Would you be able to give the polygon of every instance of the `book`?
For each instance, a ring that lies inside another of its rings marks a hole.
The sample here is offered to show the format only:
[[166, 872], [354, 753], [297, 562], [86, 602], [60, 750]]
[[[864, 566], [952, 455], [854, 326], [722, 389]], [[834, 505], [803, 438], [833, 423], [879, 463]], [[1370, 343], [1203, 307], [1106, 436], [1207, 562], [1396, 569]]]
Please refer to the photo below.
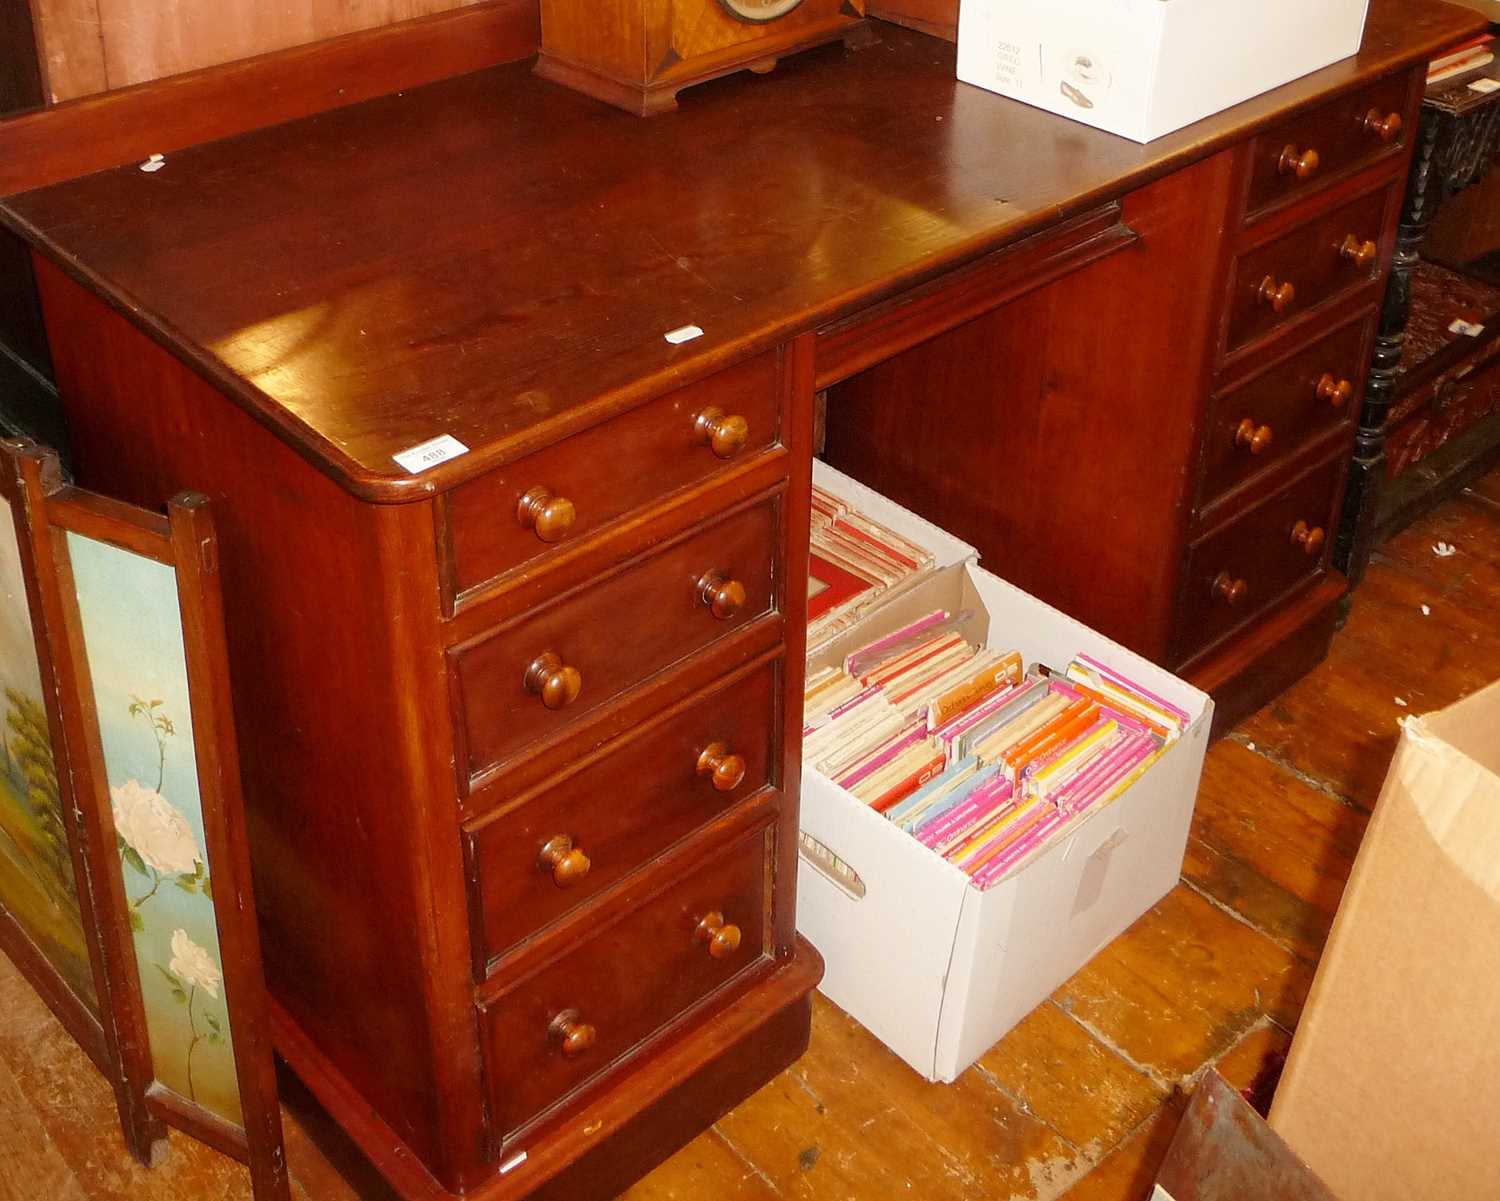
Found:
[[1436, 84], [1466, 73], [1489, 66], [1495, 59], [1494, 53], [1484, 49], [1476, 49], [1441, 67], [1434, 64], [1427, 77], [1427, 84]]
[[[804, 758], [810, 765], [969, 877], [974, 888], [988, 888], [1004, 880], [1084, 818], [1122, 795], [1188, 727], [1188, 713], [1145, 686], [1085, 653], [1059, 670], [1037, 663], [1027, 669], [1019, 651], [971, 645], [962, 634], [968, 616], [935, 609], [847, 653], [839, 664], [810, 673], [804, 693]], [[874, 558], [916, 561], [897, 544]], [[846, 531], [853, 546], [873, 533]]]
[[811, 553], [809, 560], [808, 601], [808, 618], [812, 621], [863, 596], [874, 588], [876, 581], [835, 563], [817, 553]]
[[935, 569], [935, 554], [858, 511], [853, 505], [816, 485], [812, 491], [809, 566], [808, 645], [811, 654], [878, 604], [906, 590]]

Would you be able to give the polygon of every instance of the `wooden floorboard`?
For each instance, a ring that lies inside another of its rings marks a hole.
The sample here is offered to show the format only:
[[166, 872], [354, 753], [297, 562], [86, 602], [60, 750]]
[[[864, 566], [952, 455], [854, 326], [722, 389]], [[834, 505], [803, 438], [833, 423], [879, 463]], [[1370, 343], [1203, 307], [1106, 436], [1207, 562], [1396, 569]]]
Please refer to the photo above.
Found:
[[[927, 1085], [838, 1009], [818, 998], [810, 1053], [629, 1191], [628, 1201], [840, 1201], [887, 1198], [1130, 1201], [1145, 1198], [1194, 1080], [1209, 1064], [1246, 1089], [1268, 1063], [1284, 1053], [1405, 714], [1440, 708], [1500, 675], [1500, 471], [1413, 524], [1379, 549], [1326, 662], [1214, 747], [1208, 757], [1181, 884], [951, 1086]], [[168, 1164], [152, 1173], [136, 1166], [123, 1151], [108, 1088], [11, 967], [0, 959], [0, 1201], [55, 1197], [62, 1201], [249, 1201], [243, 1170], [186, 1139], [174, 1136]], [[288, 1159], [300, 1200], [388, 1201], [377, 1188], [354, 1186], [323, 1154], [329, 1142], [302, 1097], [288, 1098]]]

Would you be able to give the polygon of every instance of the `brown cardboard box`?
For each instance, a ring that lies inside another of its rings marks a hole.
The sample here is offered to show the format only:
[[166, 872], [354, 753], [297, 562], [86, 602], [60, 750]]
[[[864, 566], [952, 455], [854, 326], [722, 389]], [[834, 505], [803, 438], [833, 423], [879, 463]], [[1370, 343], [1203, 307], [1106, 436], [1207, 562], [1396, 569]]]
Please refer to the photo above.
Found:
[[1499, 682], [1438, 713], [1408, 720], [1337, 915], [1270, 1114], [1271, 1125], [1337, 1196], [1352, 1201], [1479, 1201], [1500, 1196], [1500, 688]]

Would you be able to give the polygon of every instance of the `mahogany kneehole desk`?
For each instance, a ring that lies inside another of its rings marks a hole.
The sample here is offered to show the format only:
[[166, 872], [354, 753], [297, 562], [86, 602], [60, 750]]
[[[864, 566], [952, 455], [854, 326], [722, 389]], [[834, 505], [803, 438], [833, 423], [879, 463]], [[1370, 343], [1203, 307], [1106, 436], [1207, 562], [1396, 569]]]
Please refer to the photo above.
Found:
[[[256, 884], [279, 1051], [405, 1197], [605, 1196], [621, 1188], [801, 1054], [821, 962], [794, 932], [810, 462], [820, 397], [828, 460], [978, 546], [990, 569], [1210, 689], [1232, 720], [1321, 658], [1346, 585], [1326, 567], [1426, 56], [1472, 30], [1472, 16], [1425, 0], [1376, 0], [1363, 54], [1144, 148], [954, 82], [950, 45], [886, 25], [873, 48], [811, 52], [766, 79], [732, 78], [694, 91], [678, 113], [643, 122], [539, 80], [520, 62], [172, 155], [155, 175], [125, 167], [9, 199], [0, 216], [32, 244], [80, 484], [149, 506], [191, 486], [215, 500]], [[468, 451], [414, 476], [392, 456], [446, 433]], [[705, 335], [675, 347], [662, 334], [691, 322]]]

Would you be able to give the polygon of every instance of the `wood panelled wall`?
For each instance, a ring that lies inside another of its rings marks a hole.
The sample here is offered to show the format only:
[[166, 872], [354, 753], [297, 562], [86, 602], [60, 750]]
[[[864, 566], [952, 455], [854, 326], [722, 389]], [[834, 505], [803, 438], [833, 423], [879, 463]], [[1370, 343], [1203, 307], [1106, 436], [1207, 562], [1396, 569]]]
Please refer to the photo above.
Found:
[[477, 0], [31, 0], [41, 52], [47, 99], [57, 101], [72, 99], [422, 16], [468, 6]]
[[31, 13], [27, 3], [5, 0], [0, 6], [0, 116], [40, 106], [43, 99], [42, 85], [38, 68], [37, 51]]

